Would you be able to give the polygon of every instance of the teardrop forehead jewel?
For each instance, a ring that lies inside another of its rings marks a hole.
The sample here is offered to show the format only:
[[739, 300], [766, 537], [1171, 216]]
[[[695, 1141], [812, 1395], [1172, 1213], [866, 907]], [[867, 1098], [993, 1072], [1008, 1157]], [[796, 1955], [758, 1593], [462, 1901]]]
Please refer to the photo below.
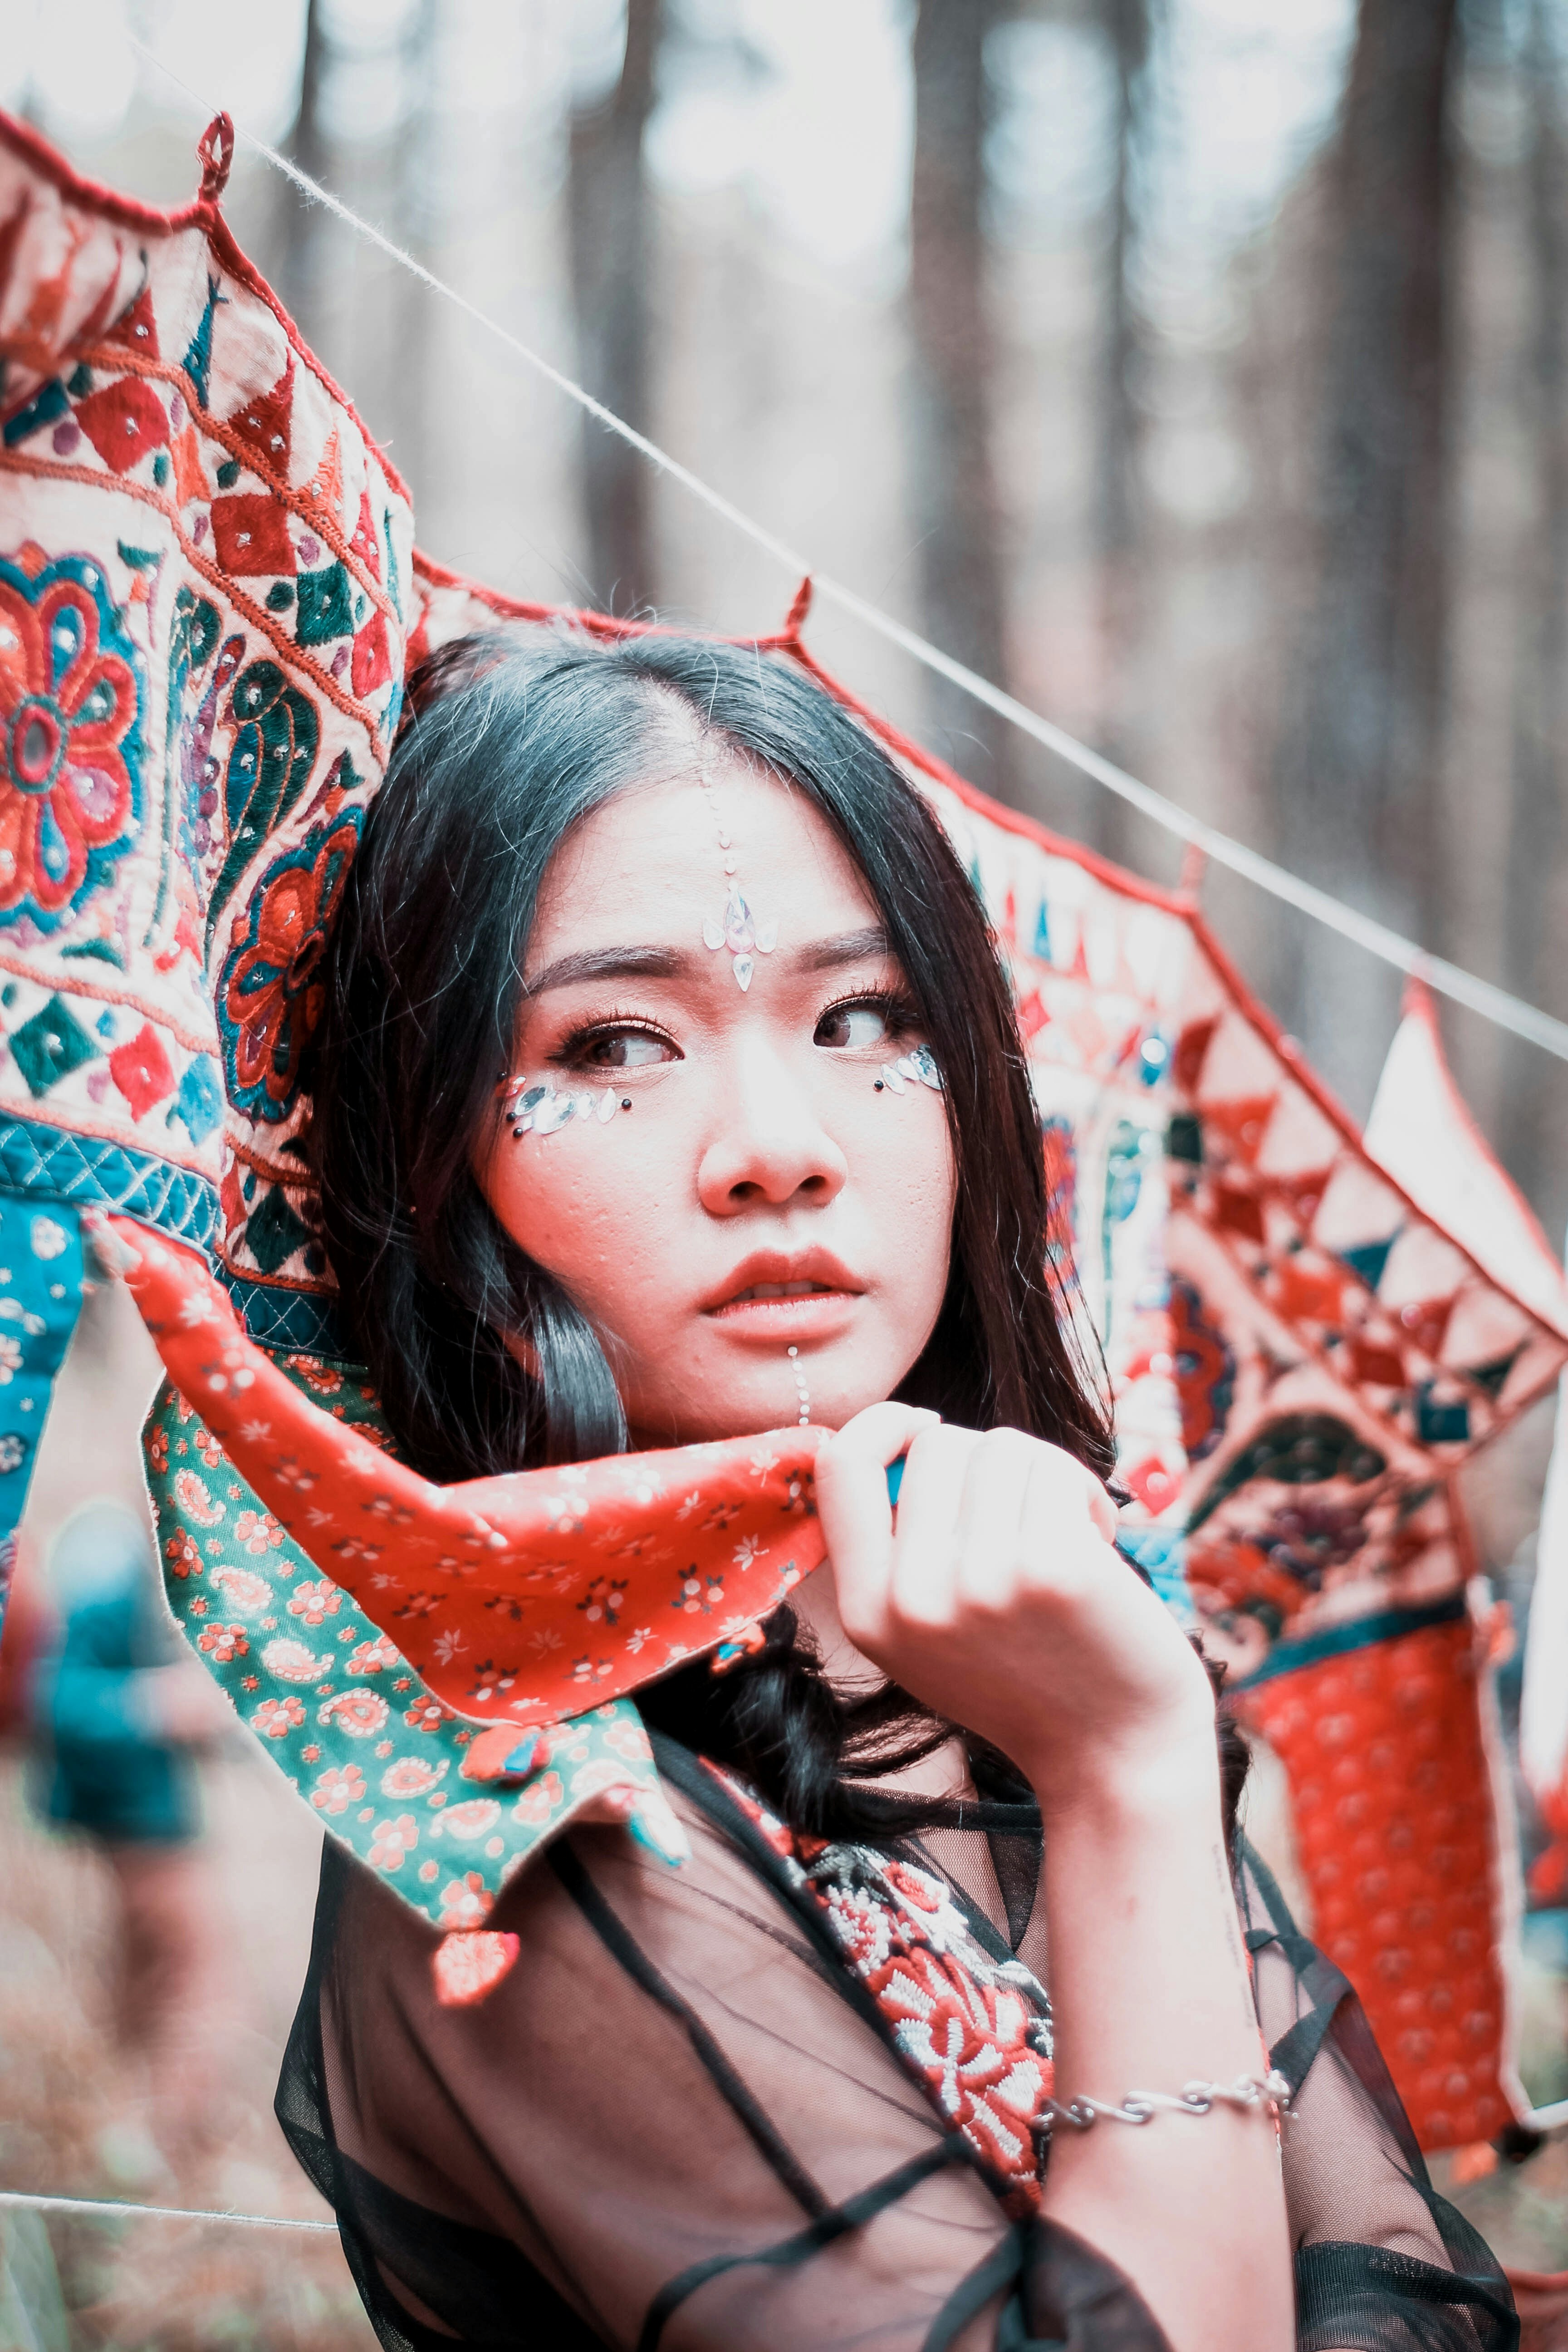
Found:
[[755, 970], [755, 954], [772, 952], [777, 941], [777, 920], [760, 920], [753, 915], [736, 878], [737, 862], [718, 793], [704, 766], [698, 780], [715, 824], [719, 845], [723, 855], [728, 894], [721, 918], [708, 916], [703, 924], [703, 942], [713, 952], [727, 947], [731, 955], [733, 978], [742, 992], [748, 990]]
[[[742, 991], [748, 990], [755, 969], [755, 954], [771, 952], [777, 942], [777, 922], [755, 918], [735, 877], [738, 864], [715, 786], [708, 775], [705, 761], [698, 781], [714, 820], [728, 883], [728, 898], [721, 920], [710, 916], [704, 920], [703, 939], [710, 950], [729, 948], [734, 977]], [[876, 1090], [903, 1095], [910, 1085], [919, 1083], [935, 1091], [942, 1091], [942, 1079], [930, 1047], [922, 1045], [893, 1063], [883, 1065], [874, 1082]]]
[[[719, 797], [704, 766], [698, 781], [713, 818], [729, 891], [721, 918], [707, 917], [702, 929], [705, 944], [712, 950], [728, 948], [737, 985], [746, 992], [754, 973], [756, 953], [771, 953], [776, 943], [777, 921], [758, 921], [735, 879], [738, 864]], [[618, 1109], [631, 1110], [634, 1099], [607, 1087], [601, 1094], [580, 1090], [557, 1090], [552, 1084], [517, 1076], [504, 1081], [505, 1111], [515, 1140], [531, 1132], [544, 1138], [557, 1132], [575, 1118], [593, 1118], [606, 1125]]]

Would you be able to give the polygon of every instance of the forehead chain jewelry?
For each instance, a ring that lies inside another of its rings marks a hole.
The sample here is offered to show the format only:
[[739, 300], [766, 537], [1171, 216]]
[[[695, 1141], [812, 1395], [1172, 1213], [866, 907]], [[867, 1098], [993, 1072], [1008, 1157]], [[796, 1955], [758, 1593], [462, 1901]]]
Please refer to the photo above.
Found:
[[777, 941], [777, 921], [755, 919], [736, 878], [737, 862], [723, 811], [704, 763], [698, 781], [715, 824], [719, 845], [723, 854], [728, 893], [721, 917], [708, 916], [703, 921], [703, 942], [713, 952], [727, 947], [731, 956], [733, 977], [742, 992], [748, 990], [755, 970], [755, 954], [772, 952]]

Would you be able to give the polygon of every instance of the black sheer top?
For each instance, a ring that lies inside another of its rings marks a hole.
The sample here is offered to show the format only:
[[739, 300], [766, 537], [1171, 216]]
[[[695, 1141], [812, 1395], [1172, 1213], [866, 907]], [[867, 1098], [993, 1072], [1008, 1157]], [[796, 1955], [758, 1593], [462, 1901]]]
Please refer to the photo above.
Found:
[[[520, 1938], [516, 1964], [475, 2006], [441, 2007], [430, 1966], [438, 1937], [368, 1872], [327, 1846], [311, 1966], [279, 2088], [279, 2116], [301, 2162], [333, 2205], [366, 2307], [387, 2352], [432, 2352], [451, 2346], [653, 2352], [947, 2351], [1170, 2352], [1166, 2339], [1125, 2277], [1090, 2245], [1019, 2204], [911, 2073], [880, 2011], [846, 1964], [819, 1904], [724, 1783], [683, 1749], [659, 1739], [659, 1767], [693, 1843], [690, 1860], [671, 1869], [610, 1828], [565, 1835], [505, 1892], [488, 1926]], [[1244, 1850], [1238, 1883], [1264, 2036], [1295, 2093], [1282, 2146], [1303, 2352], [1514, 2352], [1519, 2332], [1506, 2283], [1480, 2238], [1434, 2189], [1349, 1982], [1295, 1929], [1266, 1870]], [[1032, 1895], [1038, 1858], [1038, 1820], [997, 1827], [928, 1832], [910, 1853], [949, 1883], [979, 1942], [1026, 1978], [1049, 1979]]]

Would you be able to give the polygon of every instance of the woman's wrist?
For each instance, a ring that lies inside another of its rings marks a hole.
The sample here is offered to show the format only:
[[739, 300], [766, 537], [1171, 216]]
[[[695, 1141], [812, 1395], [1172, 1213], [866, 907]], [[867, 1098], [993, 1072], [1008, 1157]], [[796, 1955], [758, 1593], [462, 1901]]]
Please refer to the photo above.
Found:
[[1045, 1826], [1062, 1832], [1079, 1822], [1102, 1838], [1150, 1830], [1164, 1835], [1182, 1823], [1198, 1823], [1206, 1831], [1217, 1826], [1221, 1794], [1218, 1757], [1212, 1718], [1207, 1723], [1159, 1741], [1080, 1752], [1065, 1770], [1060, 1755], [1021, 1765], [1038, 1800]]

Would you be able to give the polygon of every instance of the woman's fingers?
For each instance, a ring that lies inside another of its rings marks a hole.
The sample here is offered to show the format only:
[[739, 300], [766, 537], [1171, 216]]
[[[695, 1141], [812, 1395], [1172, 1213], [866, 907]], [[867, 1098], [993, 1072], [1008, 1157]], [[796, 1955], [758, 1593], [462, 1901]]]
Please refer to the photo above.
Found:
[[875, 1641], [886, 1613], [892, 1555], [892, 1507], [889, 1499], [886, 1473], [892, 1462], [910, 1452], [921, 1433], [938, 1425], [938, 1417], [928, 1410], [885, 1402], [864, 1410], [822, 1444], [816, 1460], [816, 1496], [829, 1559], [832, 1562], [841, 1618], [853, 1641]]
[[968, 1463], [953, 1534], [957, 1599], [982, 1609], [1005, 1610], [1016, 1589], [1020, 1569], [1026, 1561], [1031, 1537], [1027, 1506], [1035, 1468], [1044, 1449], [1039, 1443], [1016, 1431], [1003, 1429], [989, 1433], [976, 1443]]
[[951, 1424], [936, 1423], [920, 1432], [908, 1450], [892, 1544], [890, 1604], [900, 1616], [914, 1623], [941, 1624], [950, 1617], [957, 1579], [956, 1528], [971, 1458], [983, 1441], [973, 1433]]
[[1074, 1459], [1055, 1447], [1039, 1446], [1032, 1462], [1023, 1509], [1025, 1527], [1024, 1554], [1035, 1576], [1043, 1572], [1064, 1591], [1121, 1561], [1113, 1550], [1117, 1526], [1115, 1509], [1099, 1479]]

